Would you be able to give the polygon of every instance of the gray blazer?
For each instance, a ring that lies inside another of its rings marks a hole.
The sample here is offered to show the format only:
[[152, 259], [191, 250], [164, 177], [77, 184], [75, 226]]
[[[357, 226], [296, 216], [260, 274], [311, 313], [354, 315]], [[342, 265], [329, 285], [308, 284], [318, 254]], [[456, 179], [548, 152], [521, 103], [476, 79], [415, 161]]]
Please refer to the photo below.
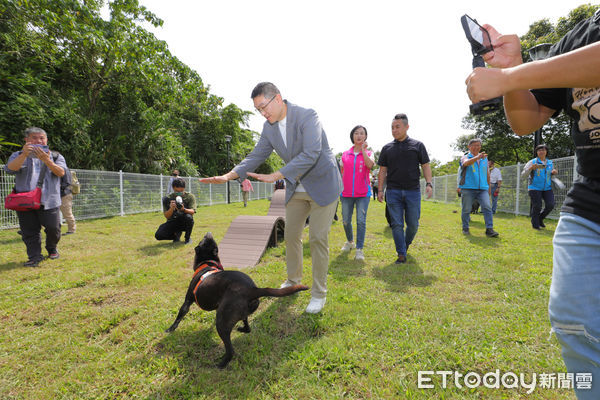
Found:
[[286, 100], [287, 107], [286, 122], [286, 136], [287, 148], [282, 139], [278, 123], [271, 124], [266, 120], [259, 140], [253, 151], [239, 164], [233, 169], [243, 181], [247, 176], [247, 172], [252, 172], [264, 162], [274, 149], [286, 164], [280, 171], [286, 178], [286, 205], [293, 195], [299, 179], [310, 197], [321, 206], [327, 205], [338, 199], [343, 187], [341, 177], [334, 155], [329, 147], [326, 135], [315, 111], [294, 105]]

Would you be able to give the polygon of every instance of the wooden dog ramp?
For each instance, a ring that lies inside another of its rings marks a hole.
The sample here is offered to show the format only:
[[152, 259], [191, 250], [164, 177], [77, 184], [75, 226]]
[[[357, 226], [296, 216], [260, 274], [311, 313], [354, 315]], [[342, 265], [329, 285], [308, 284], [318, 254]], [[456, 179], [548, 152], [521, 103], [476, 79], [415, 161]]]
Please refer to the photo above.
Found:
[[276, 190], [273, 194], [270, 208], [267, 216], [239, 216], [234, 219], [227, 231], [224, 237], [219, 244], [219, 255], [221, 262], [224, 267], [245, 268], [254, 266], [259, 262], [267, 247], [274, 247], [283, 237], [285, 222], [285, 190]]

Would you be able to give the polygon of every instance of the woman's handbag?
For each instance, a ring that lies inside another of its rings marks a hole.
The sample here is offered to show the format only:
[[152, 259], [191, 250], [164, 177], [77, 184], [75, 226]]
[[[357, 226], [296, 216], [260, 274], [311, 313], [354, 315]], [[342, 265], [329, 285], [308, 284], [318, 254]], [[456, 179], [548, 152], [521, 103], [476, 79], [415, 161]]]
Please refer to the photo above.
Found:
[[4, 203], [4, 208], [17, 211], [28, 211], [40, 209], [41, 205], [41, 197], [43, 182], [46, 172], [46, 166], [45, 163], [41, 170], [37, 185], [35, 189], [27, 192], [17, 193], [14, 188], [10, 194], [6, 196]]

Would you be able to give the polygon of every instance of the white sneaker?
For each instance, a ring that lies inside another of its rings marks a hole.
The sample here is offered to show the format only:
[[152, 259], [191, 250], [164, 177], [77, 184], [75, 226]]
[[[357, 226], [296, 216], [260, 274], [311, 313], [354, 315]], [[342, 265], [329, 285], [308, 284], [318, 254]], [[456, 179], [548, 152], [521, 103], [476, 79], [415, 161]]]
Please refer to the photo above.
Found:
[[365, 259], [363, 251], [363, 249], [356, 249], [355, 260], [363, 260]]
[[287, 280], [283, 282], [280, 286], [281, 289], [293, 286], [294, 284], [288, 280]]
[[312, 297], [311, 300], [306, 309], [306, 313], [314, 314], [319, 313], [322, 309], [326, 301], [326, 298], [316, 298]]
[[347, 241], [341, 249], [342, 252], [347, 252], [356, 247], [354, 242], [349, 242]]

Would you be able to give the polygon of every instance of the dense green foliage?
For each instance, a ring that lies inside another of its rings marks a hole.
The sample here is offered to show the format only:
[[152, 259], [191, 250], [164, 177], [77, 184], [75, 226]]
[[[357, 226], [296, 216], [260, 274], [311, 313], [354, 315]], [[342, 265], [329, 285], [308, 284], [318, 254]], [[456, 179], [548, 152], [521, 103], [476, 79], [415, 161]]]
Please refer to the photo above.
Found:
[[[253, 132], [245, 128], [249, 113], [232, 104], [225, 106], [222, 98], [211, 93], [198, 74], [171, 54], [167, 45], [141, 26], [145, 22], [157, 27], [163, 22], [135, 0], [115, 0], [109, 4], [110, 16], [106, 21], [100, 14], [103, 0], [0, 0], [0, 134], [9, 142], [23, 143], [22, 132], [27, 126], [40, 126], [48, 131], [51, 147], [63, 153], [71, 166], [78, 168], [116, 170], [161, 174], [177, 167], [184, 174], [215, 174], [224, 172], [227, 165], [225, 135], [232, 136], [231, 147], [232, 163], [239, 161], [254, 144]], [[0, 159], [5, 160], [14, 149], [4, 145], [0, 150]]]
[[[520, 137], [515, 134], [507, 123], [503, 110], [483, 116], [477, 116], [467, 115], [463, 120], [463, 128], [473, 131], [473, 134], [459, 137], [454, 145], [454, 149], [466, 153], [468, 140], [473, 137], [480, 137], [483, 142], [483, 149], [495, 160], [502, 165], [508, 165], [526, 161], [533, 156], [533, 135]], [[579, 22], [591, 16], [600, 6], [596, 5], [583, 5], [571, 11], [567, 17], [561, 17], [554, 26], [548, 19], [543, 19], [530, 25], [529, 31], [521, 38], [521, 44], [523, 55], [523, 60], [529, 60], [528, 50], [538, 44], [543, 43], [556, 43], [571, 29]], [[555, 158], [573, 155], [574, 151], [570, 135], [570, 119], [562, 113], [558, 118], [552, 119], [542, 127], [542, 141], [550, 147], [550, 157]]]

